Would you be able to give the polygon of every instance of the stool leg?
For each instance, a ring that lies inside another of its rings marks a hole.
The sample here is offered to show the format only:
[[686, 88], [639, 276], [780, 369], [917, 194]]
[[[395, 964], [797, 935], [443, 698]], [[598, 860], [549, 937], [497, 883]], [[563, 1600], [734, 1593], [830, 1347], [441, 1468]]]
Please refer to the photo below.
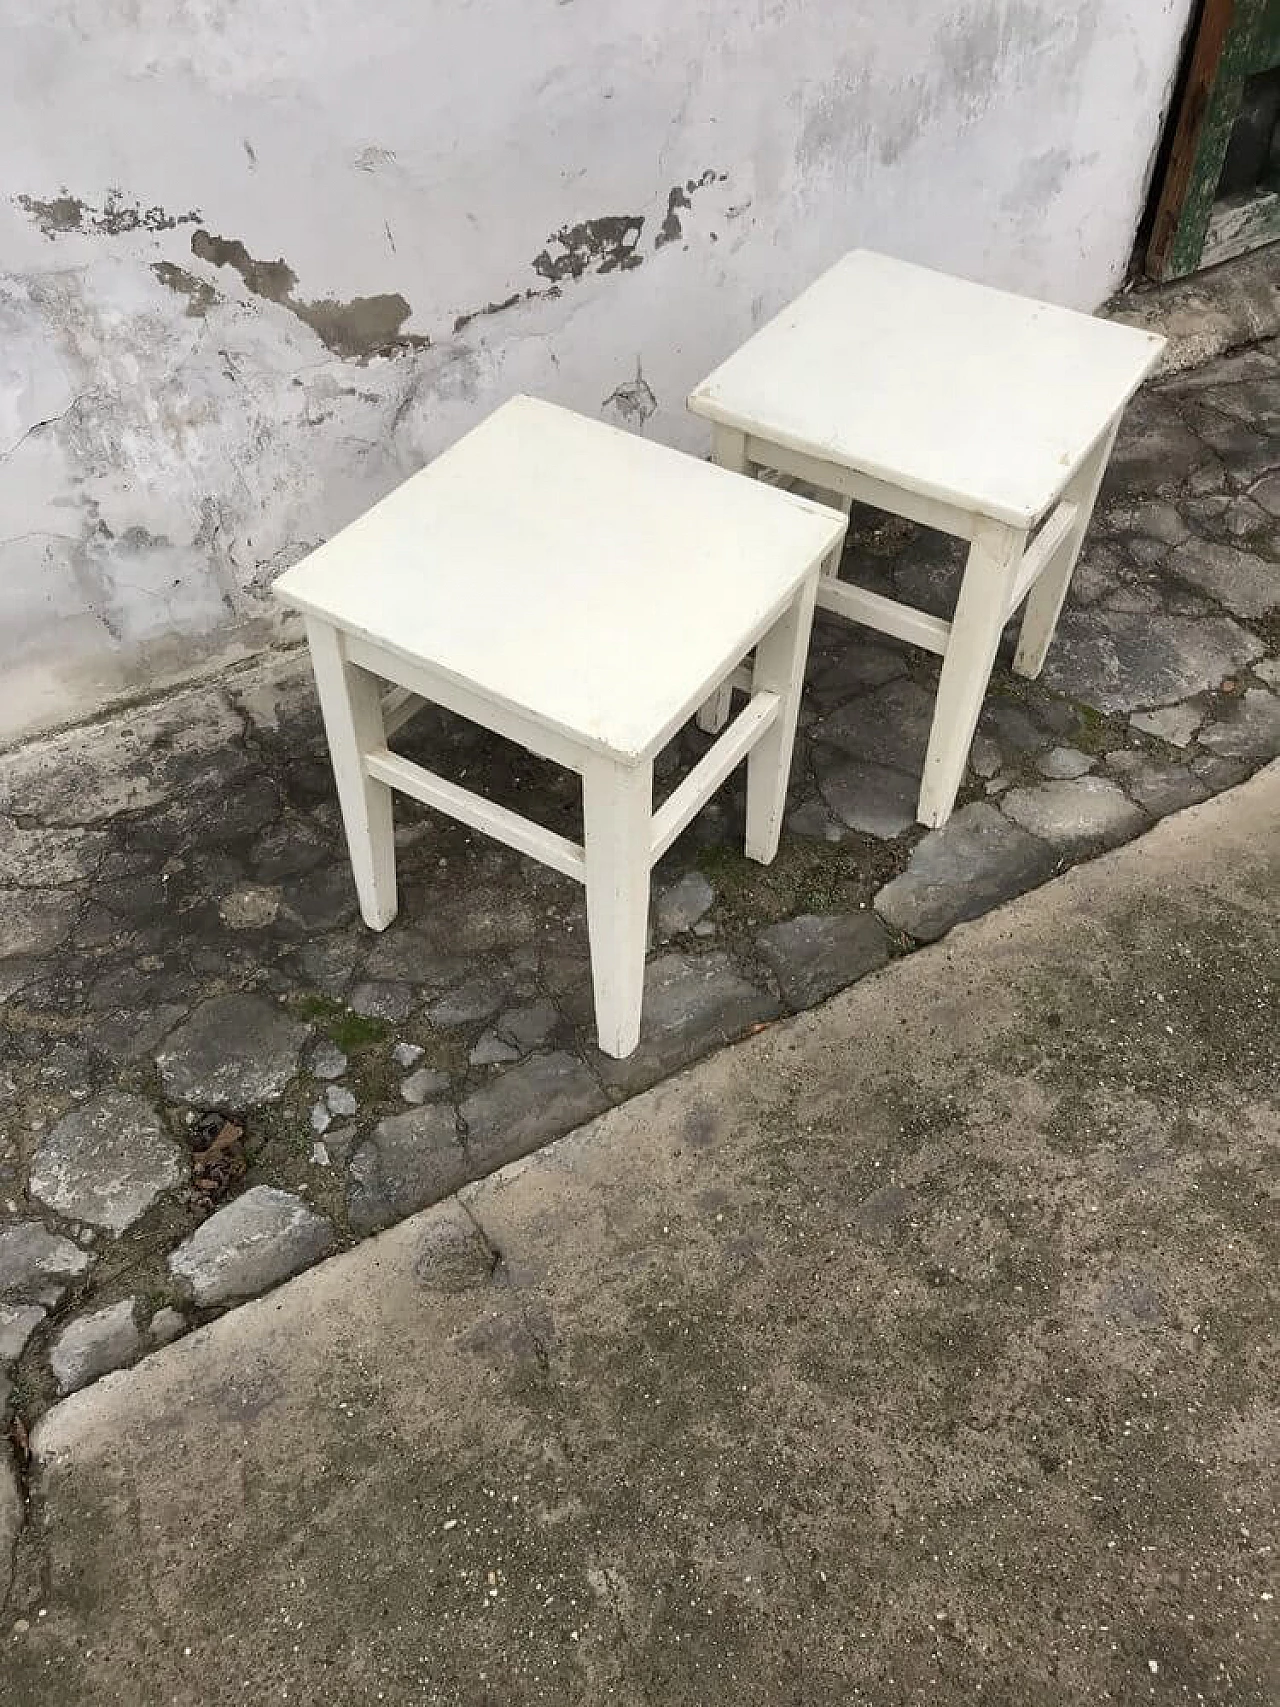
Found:
[[780, 696], [778, 715], [748, 755], [745, 854], [761, 864], [771, 863], [777, 853], [784, 814], [817, 587], [817, 565], [786, 612], [756, 647], [753, 674], [753, 691], [768, 690]]
[[593, 755], [583, 770], [584, 835], [587, 909], [598, 1040], [603, 1053], [622, 1059], [632, 1053], [639, 1042], [650, 887], [653, 778], [652, 762], [629, 768]]
[[309, 618], [306, 626], [312, 663], [362, 917], [373, 930], [385, 930], [397, 913], [397, 895], [391, 787], [367, 776], [363, 755], [386, 745], [381, 705], [382, 686], [377, 677], [347, 662], [339, 633], [330, 625]]
[[977, 523], [943, 661], [918, 805], [918, 818], [925, 824], [936, 827], [948, 821], [961, 780], [994, 661], [1026, 540], [1026, 532], [981, 517]]
[[[715, 424], [712, 428], [712, 461], [720, 467], [749, 476], [751, 471], [746, 455], [746, 439], [744, 434]], [[697, 727], [707, 734], [717, 734], [726, 726], [731, 708], [732, 691], [728, 683], [724, 683], [706, 700], [695, 716]]]
[[1078, 506], [1077, 519], [1054, 564], [1040, 577], [1030, 591], [1025, 605], [1013, 667], [1016, 673], [1027, 678], [1037, 678], [1043, 666], [1083, 543], [1118, 428], [1118, 419], [1104, 435], [1096, 450], [1085, 462], [1063, 494], [1064, 499]]

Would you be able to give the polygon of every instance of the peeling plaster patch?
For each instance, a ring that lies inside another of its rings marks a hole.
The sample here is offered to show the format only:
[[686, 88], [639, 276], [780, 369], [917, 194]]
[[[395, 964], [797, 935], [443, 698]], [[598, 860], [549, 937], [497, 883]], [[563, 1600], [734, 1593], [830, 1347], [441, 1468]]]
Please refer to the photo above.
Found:
[[646, 422], [655, 412], [658, 406], [656, 396], [642, 375], [641, 364], [637, 361], [636, 378], [621, 385], [602, 402], [602, 410], [612, 409], [621, 422], [641, 432]]
[[170, 289], [187, 298], [186, 314], [191, 317], [203, 317], [218, 299], [217, 294], [211, 285], [178, 265], [166, 261], [152, 264], [151, 270], [160, 281]]
[[44, 200], [27, 195], [17, 196], [17, 202], [36, 222], [45, 236], [51, 239], [66, 233], [84, 233], [122, 235], [138, 230], [157, 232], [173, 229], [179, 225], [199, 222], [202, 216], [197, 210], [175, 215], [158, 206], [146, 208], [125, 201], [122, 190], [113, 189], [108, 194], [101, 208], [95, 208], [65, 193], [55, 198]]
[[693, 195], [698, 191], [714, 183], [727, 181], [727, 175], [708, 168], [698, 179], [690, 179], [683, 185], [674, 185], [669, 192], [667, 211], [655, 241], [655, 250], [672, 241], [678, 240], [684, 233], [678, 212], [691, 208]]
[[264, 261], [251, 256], [241, 241], [216, 236], [202, 229], [192, 235], [191, 248], [196, 257], [217, 266], [230, 266], [237, 272], [250, 292], [285, 308], [316, 333], [328, 349], [344, 359], [362, 361], [430, 346], [429, 337], [403, 333], [399, 330], [412, 311], [410, 304], [399, 292], [354, 298], [345, 303], [332, 299], [304, 301], [293, 296], [298, 277], [283, 259]]
[[[566, 278], [578, 279], [591, 269], [601, 273], [630, 269], [640, 265], [643, 258], [636, 250], [645, 221], [644, 215], [615, 215], [600, 217], [562, 228], [548, 239], [548, 245], [532, 262], [534, 271], [555, 285]], [[562, 252], [551, 254], [553, 245]]]

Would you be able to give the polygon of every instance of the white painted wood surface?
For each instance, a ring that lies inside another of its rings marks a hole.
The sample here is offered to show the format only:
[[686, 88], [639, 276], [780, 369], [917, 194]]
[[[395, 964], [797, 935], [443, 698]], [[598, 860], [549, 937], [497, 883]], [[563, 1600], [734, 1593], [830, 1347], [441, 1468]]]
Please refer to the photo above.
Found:
[[[363, 917], [383, 929], [396, 912], [391, 795], [397, 789], [585, 883], [600, 1047], [614, 1056], [631, 1053], [639, 1037], [651, 865], [742, 759], [748, 760], [747, 853], [766, 862], [776, 853], [819, 570], [845, 536], [844, 515], [526, 399], [518, 399], [433, 466], [276, 583], [280, 597], [304, 610]], [[425, 703], [439, 703], [582, 774], [585, 833], [582, 847], [389, 750], [387, 737]], [[655, 814], [652, 755], [721, 682], [748, 689], [748, 706]], [[517, 468], [522, 445], [534, 473]]]
[[309, 618], [306, 625], [310, 653], [362, 917], [375, 930], [385, 929], [398, 911], [391, 788], [366, 772], [365, 754], [385, 747], [381, 681], [346, 658], [339, 633], [329, 623]]
[[713, 422], [875, 477], [897, 488], [1028, 528], [1046, 512], [1096, 443], [1100, 426], [1119, 412], [1155, 364], [1164, 342], [1155, 334], [986, 287], [860, 249], [846, 256], [715, 370], [689, 397], [689, 409]]
[[274, 584], [280, 599], [436, 672], [599, 751], [634, 759], [655, 754], [680, 724], [690, 685], [709, 693], [791, 600], [798, 574], [838, 542], [843, 518], [806, 499], [741, 483], [699, 460], [539, 401], [518, 396]]

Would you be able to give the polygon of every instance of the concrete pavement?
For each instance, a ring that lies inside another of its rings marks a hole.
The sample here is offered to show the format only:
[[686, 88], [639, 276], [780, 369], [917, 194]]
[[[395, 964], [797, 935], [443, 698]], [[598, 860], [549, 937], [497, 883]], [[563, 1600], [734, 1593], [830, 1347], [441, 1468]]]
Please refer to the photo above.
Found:
[[17, 1707], [150, 1703], [659, 1704], [1270, 1703], [1276, 1699], [1276, 1153], [1280, 1132], [1280, 765], [863, 981], [822, 1008], [774, 1027], [51, 1410], [37, 1430], [32, 1506], [2, 1627], [3, 1699]]

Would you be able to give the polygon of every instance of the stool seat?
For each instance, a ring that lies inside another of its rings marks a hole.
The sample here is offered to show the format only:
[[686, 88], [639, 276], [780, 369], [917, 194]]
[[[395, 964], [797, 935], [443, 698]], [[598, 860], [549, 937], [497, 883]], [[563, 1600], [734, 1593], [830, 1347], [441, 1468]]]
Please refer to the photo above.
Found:
[[[847, 524], [843, 515], [533, 399], [517, 397], [275, 583], [276, 596], [303, 613], [362, 916], [370, 927], [383, 930], [398, 910], [391, 795], [399, 790], [585, 884], [599, 1046], [616, 1057], [631, 1053], [639, 1039], [651, 866], [738, 764], [747, 761], [746, 854], [767, 864], [777, 852], [819, 571], [837, 557]], [[389, 736], [425, 703], [437, 703], [582, 775], [584, 836], [578, 844], [423, 767], [390, 748]], [[653, 757], [709, 695], [730, 678], [748, 694], [745, 709], [655, 811]]]
[[864, 471], [901, 489], [1023, 527], [1033, 525], [1054, 504], [1095, 445], [1101, 428], [1122, 410], [1158, 358], [1164, 342], [1158, 335], [946, 275], [870, 251], [856, 249], [835, 265], [717, 368], [688, 398], [691, 412], [748, 434], [761, 432], [776, 444]]
[[689, 702], [713, 687], [792, 598], [808, 567], [828, 551], [840, 519], [824, 507], [740, 482], [708, 464], [539, 400], [518, 395], [275, 583], [283, 601], [458, 684], [587, 746], [628, 760], [653, 755], [685, 720]]
[[[941, 655], [943, 662], [917, 811], [924, 824], [940, 826], [952, 811], [1004, 625], [1025, 604], [1013, 669], [1034, 678], [1043, 667], [1123, 410], [1164, 347], [1161, 337], [859, 250], [849, 254], [743, 345], [689, 395], [689, 409], [712, 423], [713, 458], [724, 468], [808, 484], [846, 510], [859, 501], [968, 541], [971, 549], [951, 621], [826, 574], [819, 585], [818, 607]], [[703, 728], [714, 733], [728, 714], [730, 694], [723, 686], [698, 715]]]

